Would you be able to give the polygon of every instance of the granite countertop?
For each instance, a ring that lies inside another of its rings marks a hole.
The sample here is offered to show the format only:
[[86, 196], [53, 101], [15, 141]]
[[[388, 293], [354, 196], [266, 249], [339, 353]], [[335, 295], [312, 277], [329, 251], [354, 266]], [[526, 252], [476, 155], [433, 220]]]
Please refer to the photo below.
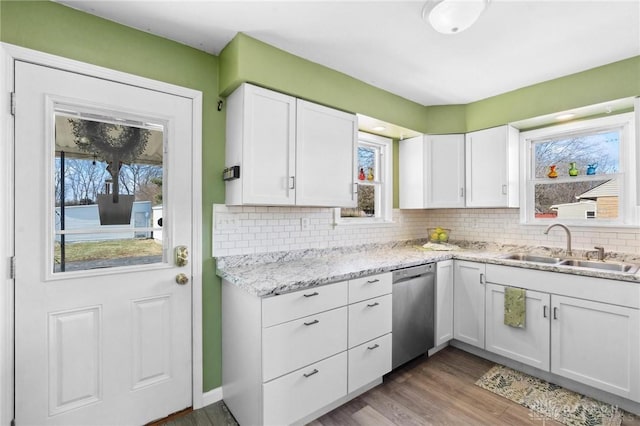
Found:
[[[302, 250], [287, 252], [279, 252], [256, 255], [231, 256], [217, 258], [217, 274], [227, 281], [258, 297], [263, 297], [281, 294], [297, 290], [423, 264], [450, 259], [456, 259], [481, 262], [587, 276], [635, 282], [640, 283], [640, 273], [633, 274], [536, 263], [505, 259], [506, 253], [527, 253], [554, 256], [562, 255], [563, 250], [540, 247], [534, 247], [475, 242], [477, 243], [460, 242], [457, 249], [446, 251], [438, 251], [426, 250], [421, 247], [424, 241], [405, 241], [393, 243], [326, 249]], [[608, 260], [613, 260], [640, 263], [640, 257], [609, 254]]]

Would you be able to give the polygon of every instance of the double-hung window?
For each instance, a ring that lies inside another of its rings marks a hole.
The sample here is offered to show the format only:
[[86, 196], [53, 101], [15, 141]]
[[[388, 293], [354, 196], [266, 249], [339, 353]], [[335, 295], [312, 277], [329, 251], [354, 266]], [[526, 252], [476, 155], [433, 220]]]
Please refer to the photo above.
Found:
[[556, 221], [576, 225], [608, 226], [637, 225], [635, 202], [635, 146], [633, 114], [620, 114], [614, 116], [575, 122], [521, 133], [521, 140], [523, 144], [524, 196], [521, 207], [521, 218], [524, 223], [550, 223]]
[[392, 199], [392, 139], [365, 133], [359, 131], [356, 167], [354, 179], [357, 187], [357, 196], [358, 202], [356, 208], [346, 208], [336, 209], [336, 223], [366, 223], [391, 221]]

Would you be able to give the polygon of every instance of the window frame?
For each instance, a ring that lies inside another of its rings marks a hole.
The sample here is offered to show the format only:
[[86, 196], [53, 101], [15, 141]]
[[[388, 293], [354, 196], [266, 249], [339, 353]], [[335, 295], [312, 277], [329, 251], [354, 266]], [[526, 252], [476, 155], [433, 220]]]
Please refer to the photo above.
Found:
[[[520, 139], [521, 152], [520, 157], [520, 195], [520, 223], [527, 225], [547, 225], [559, 221], [572, 226], [599, 227], [613, 227], [638, 226], [639, 210], [636, 206], [636, 172], [637, 166], [635, 152], [636, 146], [635, 121], [633, 113], [622, 113], [611, 116], [582, 120], [521, 132]], [[619, 169], [617, 173], [606, 175], [598, 175], [619, 179], [619, 213], [618, 218], [610, 220], [592, 219], [574, 220], [568, 219], [551, 219], [535, 218], [535, 185], [540, 182], [534, 176], [534, 144], [544, 139], [554, 139], [579, 134], [608, 130], [619, 129], [620, 133], [620, 152]]]
[[[341, 208], [334, 208], [334, 225], [364, 225], [392, 223], [393, 185], [393, 139], [364, 132], [358, 131], [357, 146], [375, 147], [380, 151], [379, 166], [377, 172], [378, 178], [376, 183], [366, 185], [376, 185], [380, 188], [379, 197], [376, 197], [376, 216], [358, 217], [341, 217]], [[353, 178], [356, 185], [360, 183], [358, 179], [359, 167], [357, 157], [354, 161], [354, 174]]]

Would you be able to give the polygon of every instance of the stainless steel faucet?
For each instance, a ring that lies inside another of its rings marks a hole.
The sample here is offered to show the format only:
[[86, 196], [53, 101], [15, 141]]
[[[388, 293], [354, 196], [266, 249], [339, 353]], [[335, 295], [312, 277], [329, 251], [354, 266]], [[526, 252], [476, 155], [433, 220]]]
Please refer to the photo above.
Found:
[[549, 226], [548, 227], [544, 232], [545, 235], [548, 234], [549, 230], [556, 226], [560, 227], [564, 229], [567, 235], [567, 239], [566, 254], [568, 256], [572, 256], [572, 247], [571, 240], [572, 238], [571, 233], [568, 227], [564, 225], [559, 223], [556, 223]]
[[605, 255], [604, 251], [604, 247], [599, 246], [595, 246], [594, 249], [596, 250], [588, 252], [586, 254], [587, 259], [590, 259], [590, 255], [593, 253], [595, 253], [599, 261], [604, 261]]

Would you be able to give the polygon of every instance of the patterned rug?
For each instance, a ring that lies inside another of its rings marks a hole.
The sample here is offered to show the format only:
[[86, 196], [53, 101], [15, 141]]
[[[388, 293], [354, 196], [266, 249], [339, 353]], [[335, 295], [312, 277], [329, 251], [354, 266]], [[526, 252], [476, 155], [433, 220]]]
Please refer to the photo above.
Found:
[[480, 387], [513, 401], [531, 410], [530, 415], [532, 419], [542, 421], [551, 419], [569, 426], [594, 426], [598, 425], [609, 426], [619, 426], [622, 421], [623, 415], [631, 415], [616, 407], [587, 397], [565, 389], [561, 387], [497, 364], [481, 377], [475, 384]]

